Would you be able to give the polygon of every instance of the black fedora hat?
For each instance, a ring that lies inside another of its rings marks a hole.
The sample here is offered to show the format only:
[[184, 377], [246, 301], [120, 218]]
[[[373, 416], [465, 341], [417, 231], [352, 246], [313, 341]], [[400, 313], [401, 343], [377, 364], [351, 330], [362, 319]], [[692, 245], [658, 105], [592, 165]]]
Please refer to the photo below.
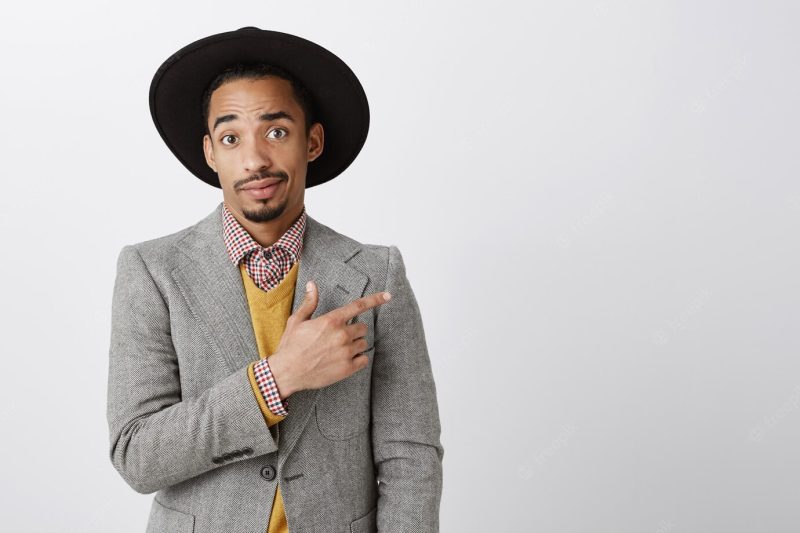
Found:
[[344, 171], [358, 155], [366, 139], [369, 127], [369, 106], [363, 87], [354, 73], [339, 57], [317, 44], [295, 35], [245, 26], [237, 30], [208, 36], [184, 47], [169, 57], [156, 72], [151, 83], [149, 97], [151, 116], [160, 135], [171, 151], [188, 170], [208, 184], [221, 188], [217, 174], [207, 165], [202, 146], [202, 140], [206, 130], [203, 120], [202, 95], [209, 83], [224, 69], [237, 64], [265, 63], [279, 67], [290, 73], [307, 88], [312, 98], [318, 121], [322, 123], [325, 133], [325, 145], [322, 154], [307, 166], [306, 188], [329, 181]]

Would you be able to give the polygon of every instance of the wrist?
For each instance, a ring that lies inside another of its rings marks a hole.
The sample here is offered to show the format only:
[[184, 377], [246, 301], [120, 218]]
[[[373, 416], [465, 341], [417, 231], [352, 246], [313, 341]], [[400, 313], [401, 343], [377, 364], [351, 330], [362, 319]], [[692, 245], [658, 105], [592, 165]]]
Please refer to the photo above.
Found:
[[290, 370], [282, 365], [283, 361], [279, 356], [279, 352], [268, 357], [268, 362], [272, 376], [279, 394], [282, 399], [288, 399], [291, 395], [299, 390], [294, 384]]

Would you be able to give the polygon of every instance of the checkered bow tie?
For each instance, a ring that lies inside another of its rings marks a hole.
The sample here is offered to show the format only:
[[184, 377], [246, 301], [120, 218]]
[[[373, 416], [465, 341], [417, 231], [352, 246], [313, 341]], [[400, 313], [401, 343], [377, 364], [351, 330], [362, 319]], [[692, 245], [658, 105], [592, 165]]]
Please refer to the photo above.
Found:
[[304, 232], [306, 223], [306, 210], [304, 206], [301, 214], [288, 230], [273, 244], [267, 247], [261, 247], [233, 216], [225, 205], [223, 210], [225, 241], [229, 255], [233, 263], [238, 266], [240, 262], [244, 261], [245, 269], [249, 276], [259, 288], [266, 291], [270, 290], [276, 286], [282, 281], [299, 257], [302, 249]]

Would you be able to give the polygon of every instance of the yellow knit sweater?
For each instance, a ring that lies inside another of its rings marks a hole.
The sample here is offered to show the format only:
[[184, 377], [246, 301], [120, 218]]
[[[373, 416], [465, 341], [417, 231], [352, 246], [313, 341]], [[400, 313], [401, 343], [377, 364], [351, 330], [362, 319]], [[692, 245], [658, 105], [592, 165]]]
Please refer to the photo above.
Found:
[[[240, 270], [249, 306], [260, 357], [268, 357], [276, 351], [292, 309], [299, 262], [297, 260], [288, 273], [280, 283], [269, 291], [264, 291], [256, 285], [246, 272], [244, 263], [240, 263]], [[268, 526], [267, 533], [289, 533], [280, 487], [276, 485], [276, 492]], [[257, 360], [249, 364], [247, 371], [253, 390], [268, 427], [275, 425], [286, 416], [276, 415], [270, 411], [257, 385], [253, 368]]]

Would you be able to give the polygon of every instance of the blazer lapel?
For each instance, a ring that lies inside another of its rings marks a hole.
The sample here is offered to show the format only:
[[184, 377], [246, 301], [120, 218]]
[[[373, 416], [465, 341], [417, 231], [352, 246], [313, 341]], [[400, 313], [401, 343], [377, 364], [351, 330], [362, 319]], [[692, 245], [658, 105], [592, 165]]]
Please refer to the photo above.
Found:
[[177, 245], [181, 255], [178, 259], [178, 266], [173, 270], [172, 275], [192, 311], [210, 332], [210, 342], [214, 343], [231, 373], [240, 369], [259, 356], [248, 305], [239, 269], [230, 259], [224, 242], [222, 220], [222, 201], [217, 208], [209, 215], [198, 223]]
[[[239, 267], [231, 262], [224, 241], [222, 219], [223, 205], [221, 201], [216, 209], [201, 221], [177, 243], [181, 256], [172, 276], [193, 312], [204, 324], [211, 334], [211, 341], [222, 355], [230, 373], [237, 371], [259, 357], [252, 321]], [[362, 296], [370, 277], [347, 263], [361, 248], [359, 243], [334, 231], [307, 215], [303, 247], [300, 255], [292, 312], [296, 312], [304, 300], [306, 281], [315, 280], [319, 293], [318, 304], [311, 318], [315, 318]], [[279, 424], [280, 438], [279, 447], [283, 461], [295, 444], [312, 413], [318, 390], [302, 390], [289, 397], [289, 415]]]

